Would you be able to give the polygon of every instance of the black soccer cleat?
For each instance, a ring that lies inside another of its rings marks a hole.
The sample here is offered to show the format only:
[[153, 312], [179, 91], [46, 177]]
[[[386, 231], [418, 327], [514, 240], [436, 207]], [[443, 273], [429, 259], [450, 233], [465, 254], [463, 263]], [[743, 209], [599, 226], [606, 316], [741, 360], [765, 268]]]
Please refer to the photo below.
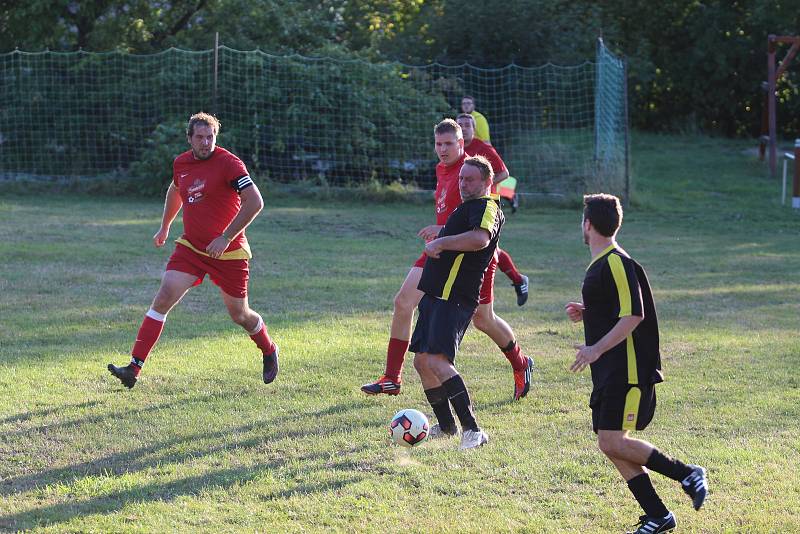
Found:
[[708, 494], [708, 482], [705, 468], [695, 465], [688, 465], [694, 471], [681, 481], [682, 489], [692, 500], [694, 509], [699, 510], [702, 506]]
[[520, 284], [512, 284], [514, 288], [517, 295], [517, 302], [518, 306], [522, 306], [526, 303], [528, 299], [529, 285], [529, 280], [527, 276], [521, 275], [522, 280]]
[[275, 344], [275, 350], [271, 353], [267, 355], [263, 355], [263, 381], [266, 385], [272, 383], [275, 379], [278, 373], [279, 368], [278, 359], [278, 346]]
[[122, 367], [118, 367], [108, 363], [107, 367], [111, 374], [120, 380], [123, 385], [129, 389], [133, 388], [138, 379], [135, 372], [130, 365]]
[[670, 511], [667, 516], [663, 518], [652, 517], [645, 515], [640, 516], [640, 521], [634, 526], [639, 527], [634, 531], [626, 533], [628, 534], [654, 534], [672, 531], [676, 526], [676, 521], [674, 516]]

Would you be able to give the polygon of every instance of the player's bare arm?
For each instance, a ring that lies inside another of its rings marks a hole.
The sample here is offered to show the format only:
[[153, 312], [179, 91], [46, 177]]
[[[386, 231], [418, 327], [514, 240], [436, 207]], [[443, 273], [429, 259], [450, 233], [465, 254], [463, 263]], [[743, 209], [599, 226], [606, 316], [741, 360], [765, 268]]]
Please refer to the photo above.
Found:
[[224, 232], [209, 243], [206, 252], [213, 258], [218, 258], [225, 252], [231, 241], [251, 223], [264, 207], [263, 199], [256, 185], [253, 185], [241, 191], [240, 195], [241, 199], [241, 206], [239, 212]]
[[165, 203], [162, 218], [161, 226], [157, 232], [153, 237], [153, 242], [156, 247], [163, 247], [168, 237], [171, 225], [180, 210], [182, 206], [182, 202], [178, 188], [171, 182], [165, 196]]
[[491, 238], [488, 230], [481, 228], [477, 228], [466, 232], [455, 235], [441, 237], [427, 243], [425, 249], [426, 255], [433, 258], [439, 258], [441, 252], [448, 250], [450, 251], [467, 252], [481, 250], [489, 245]]
[[620, 343], [628, 337], [639, 324], [643, 320], [642, 316], [633, 315], [620, 318], [616, 325], [594, 345], [589, 346], [578, 344], [574, 346], [578, 351], [575, 360], [570, 367], [570, 370], [574, 372], [580, 372], [587, 366], [597, 360], [606, 352]]
[[509, 174], [509, 172], [507, 169], [502, 171], [495, 173], [493, 181], [493, 184], [497, 184], [508, 178]]
[[437, 237], [443, 225], [430, 225], [425, 227], [418, 232], [418, 236], [427, 242], [431, 241]]

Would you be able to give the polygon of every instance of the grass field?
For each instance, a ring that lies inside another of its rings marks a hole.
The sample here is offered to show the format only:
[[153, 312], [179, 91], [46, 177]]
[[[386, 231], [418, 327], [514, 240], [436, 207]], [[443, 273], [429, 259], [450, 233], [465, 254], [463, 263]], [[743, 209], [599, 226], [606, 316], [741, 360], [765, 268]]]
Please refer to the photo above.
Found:
[[[136, 388], [125, 391], [104, 369], [108, 362], [123, 363], [170, 252], [149, 245], [160, 220], [160, 201], [51, 195], [0, 198], [0, 530], [56, 532], [311, 532], [315, 531], [436, 532], [624, 532], [641, 514], [623, 482], [596, 448], [587, 406], [591, 378], [566, 371], [583, 330], [565, 320], [563, 303], [578, 297], [588, 253], [579, 236], [579, 208], [528, 206], [509, 218], [502, 242], [532, 282], [530, 303], [519, 309], [505, 277], [499, 274], [495, 310], [512, 324], [524, 349], [536, 358], [535, 385], [525, 401], [513, 403], [509, 364], [486, 337], [470, 329], [457, 360], [492, 442], [478, 451], [458, 452], [456, 440], [427, 443], [409, 453], [388, 444], [387, 421], [400, 408], [426, 409], [423, 392], [409, 364], [402, 396], [367, 398], [357, 388], [382, 372], [393, 295], [421, 247], [414, 232], [432, 219], [431, 206], [267, 198], [267, 209], [248, 231], [256, 257], [252, 266], [251, 304], [262, 313], [281, 350], [281, 375], [270, 387], [260, 382], [260, 360], [249, 339], [227, 318], [215, 287], [207, 282], [191, 292], [173, 312]], [[708, 467], [712, 493], [703, 511], [695, 512], [676, 484], [656, 474], [653, 482], [685, 532], [792, 532], [800, 525], [800, 337], [800, 215], [779, 204], [779, 181], [766, 178], [765, 168], [743, 153], [748, 144], [720, 140], [637, 135], [634, 146], [635, 204], [627, 212], [619, 242], [648, 269], [659, 311], [666, 382], [659, 387], [659, 406], [652, 427], [638, 435], [671, 454]]]

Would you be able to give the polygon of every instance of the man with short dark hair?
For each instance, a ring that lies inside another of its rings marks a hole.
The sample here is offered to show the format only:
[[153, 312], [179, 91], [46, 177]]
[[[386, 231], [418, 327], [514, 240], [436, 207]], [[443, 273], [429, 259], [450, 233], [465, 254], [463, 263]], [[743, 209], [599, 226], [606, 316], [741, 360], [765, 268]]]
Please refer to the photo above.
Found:
[[565, 308], [572, 322], [584, 321], [585, 344], [576, 345], [578, 352], [570, 369], [576, 373], [590, 365], [593, 385], [590, 401], [593, 429], [597, 434], [599, 447], [625, 479], [630, 490], [644, 511], [635, 534], [652, 534], [672, 530], [676, 525], [675, 517], [665, 506], [656, 492], [648, 474], [649, 469], [680, 482], [684, 491], [690, 496], [696, 511], [702, 506], [709, 490], [704, 467], [685, 464], [664, 454], [648, 442], [629, 437], [629, 431], [645, 429], [652, 419], [656, 405], [655, 384], [662, 382], [658, 327], [655, 306], [646, 273], [616, 242], [616, 236], [622, 221], [623, 212], [619, 199], [611, 194], [585, 195], [582, 228], [584, 241], [590, 248], [592, 260], [587, 269], [582, 288], [582, 302], [569, 302]]
[[263, 318], [249, 307], [247, 291], [251, 253], [244, 231], [263, 208], [263, 199], [242, 161], [226, 149], [215, 145], [220, 124], [214, 116], [199, 112], [189, 119], [186, 134], [190, 149], [176, 157], [173, 164], [173, 177], [167, 191], [161, 225], [153, 240], [155, 247], [163, 247], [168, 237], [171, 225], [179, 211], [183, 209], [184, 234], [176, 241], [176, 247], [166, 266], [160, 287], [141, 325], [131, 352], [131, 363], [123, 368], [108, 364], [108, 370], [128, 388], [133, 387], [152, 348], [159, 339], [168, 313], [192, 287], [201, 284], [206, 274], [220, 288], [222, 298], [232, 320], [244, 328], [262, 353], [262, 378], [265, 383], [273, 382], [278, 372], [278, 348], [269, 337]]
[[[479, 155], [485, 157], [490, 163], [494, 172], [494, 180], [492, 185], [491, 194], [496, 193], [497, 185], [509, 177], [509, 172], [504, 162], [495, 149], [489, 144], [475, 137], [476, 122], [472, 115], [464, 113], [457, 116], [457, 121], [463, 132], [465, 153], [470, 156]], [[511, 281], [516, 293], [518, 306], [522, 306], [527, 302], [529, 290], [529, 278], [519, 272], [510, 255], [505, 250], [497, 247], [497, 266]]]
[[[394, 299], [394, 306], [384, 374], [375, 381], [362, 385], [361, 390], [368, 395], [385, 394], [398, 395], [402, 385], [401, 376], [405, 355], [409, 347], [414, 312], [423, 294], [417, 288], [427, 256], [423, 253], [414, 264]], [[436, 207], [436, 224], [425, 226], [417, 234], [427, 242], [436, 237], [449, 216], [461, 203], [458, 184], [459, 174], [465, 158], [463, 134], [457, 122], [451, 119], [444, 119], [434, 129], [435, 149], [440, 161], [436, 168], [437, 182], [435, 197]], [[493, 340], [512, 366], [514, 383], [513, 399], [518, 400], [526, 396], [530, 388], [533, 360], [523, 353], [510, 326], [493, 311], [493, 294], [494, 276], [497, 263], [494, 259], [489, 265], [480, 288], [479, 305], [472, 321], [475, 327], [486, 334]]]
[[504, 219], [498, 202], [490, 196], [492, 172], [489, 162], [481, 156], [466, 158], [459, 172], [459, 190], [463, 203], [452, 212], [436, 237], [425, 245], [426, 262], [417, 288], [424, 293], [419, 303], [419, 315], [409, 349], [415, 353], [414, 365], [420, 377], [427, 398], [439, 422], [431, 428], [430, 437], [442, 437], [459, 433], [449, 405], [454, 408], [462, 428], [461, 449], [469, 449], [481, 446], [488, 442], [488, 435], [478, 426], [467, 388], [454, 365], [455, 357], [464, 334], [478, 306], [481, 283], [494, 253]]

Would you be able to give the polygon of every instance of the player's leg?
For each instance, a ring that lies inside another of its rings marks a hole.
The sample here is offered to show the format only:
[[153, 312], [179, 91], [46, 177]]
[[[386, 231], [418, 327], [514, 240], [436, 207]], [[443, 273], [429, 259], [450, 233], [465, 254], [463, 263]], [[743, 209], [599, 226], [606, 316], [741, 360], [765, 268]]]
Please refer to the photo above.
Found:
[[647, 457], [647, 448], [642, 446], [645, 442], [635, 443], [640, 440], [631, 440], [628, 436], [628, 431], [598, 430], [598, 447], [614, 465], [622, 476], [632, 494], [644, 512], [644, 516], [640, 517], [640, 528], [636, 530], [649, 529], [644, 531], [665, 532], [675, 527], [675, 518], [666, 507], [654, 488], [648, 472], [642, 467]]
[[405, 357], [410, 341], [414, 311], [422, 297], [423, 293], [417, 289], [422, 273], [422, 267], [418, 266], [419, 261], [411, 269], [394, 299], [394, 307], [390, 331], [390, 338], [387, 349], [386, 365], [384, 373], [379, 379], [374, 382], [362, 385], [361, 390], [365, 393], [373, 395], [383, 393], [395, 395], [400, 392], [402, 380], [402, 369]]
[[262, 360], [263, 366], [262, 375], [264, 383], [272, 383], [278, 374], [278, 347], [271, 338], [261, 315], [249, 308], [248, 296], [238, 297], [228, 294], [222, 287], [220, 292], [224, 303], [232, 320], [246, 330], [253, 341], [262, 353]]
[[530, 388], [533, 360], [529, 357], [525, 356], [516, 341], [511, 327], [501, 318], [494, 313], [493, 306], [493, 285], [496, 262], [492, 261], [484, 275], [483, 287], [481, 287], [479, 305], [472, 321], [475, 327], [489, 336], [498, 346], [510, 363], [513, 369], [515, 386], [514, 391], [514, 399], [517, 400], [526, 396]]
[[440, 381], [459, 420], [462, 432], [460, 449], [468, 449], [482, 446], [488, 442], [488, 436], [478, 425], [468, 390], [461, 376], [453, 365], [447, 354], [430, 354], [427, 364]]
[[497, 248], [498, 263], [498, 267], [511, 281], [516, 293], [518, 306], [522, 306], [527, 302], [529, 289], [529, 280], [527, 276], [521, 274], [516, 267], [510, 255], [503, 249]]
[[[474, 314], [474, 308], [461, 305], [452, 302], [425, 296], [420, 306], [420, 317], [424, 313], [429, 316], [427, 337], [425, 345], [428, 350], [427, 366], [442, 385], [461, 425], [462, 435], [460, 448], [465, 449], [477, 447], [488, 442], [488, 435], [478, 427], [469, 393], [463, 380], [454, 365], [455, 357], [466, 330]], [[416, 331], [412, 343], [412, 350], [422, 345]]]
[[191, 287], [196, 284], [199, 278], [197, 274], [173, 270], [167, 270], [163, 273], [161, 284], [141, 324], [131, 353], [132, 357], [129, 365], [120, 368], [109, 363], [108, 370], [128, 388], [133, 387], [150, 352], [160, 337], [168, 312], [177, 304]]
[[426, 353], [416, 353], [413, 362], [423, 387], [424, 392], [437, 420], [436, 424], [431, 426], [429, 433], [429, 438], [436, 438], [457, 435], [458, 431], [450, 406], [447, 390], [429, 365], [430, 355]]
[[[598, 447], [613, 462], [628, 484], [630, 490], [645, 511], [640, 528], [641, 532], [662, 532], [675, 527], [675, 520], [663, 504], [653, 488], [649, 475], [645, 467], [681, 482], [684, 489], [691, 497], [697, 510], [702, 505], [707, 493], [707, 483], [704, 469], [696, 466], [689, 466], [666, 456], [648, 442], [631, 437], [628, 432], [632, 430], [642, 430], [647, 427], [654, 414], [656, 404], [655, 386], [608, 387], [593, 396], [591, 403], [593, 411], [593, 425], [598, 434]], [[692, 477], [697, 477], [700, 482], [695, 490]]]

